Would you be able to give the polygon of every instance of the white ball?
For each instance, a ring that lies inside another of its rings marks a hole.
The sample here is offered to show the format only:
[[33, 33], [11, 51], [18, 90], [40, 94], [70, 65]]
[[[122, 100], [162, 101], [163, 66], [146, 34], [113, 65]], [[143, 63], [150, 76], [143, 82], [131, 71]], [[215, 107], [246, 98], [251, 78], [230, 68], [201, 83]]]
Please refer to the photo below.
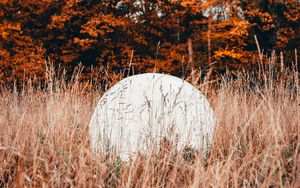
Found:
[[187, 82], [174, 76], [154, 73], [147, 73], [129, 77], [122, 80], [115, 85], [104, 94], [96, 107], [89, 126], [92, 149], [97, 152], [105, 152], [109, 150], [116, 153], [123, 160], [127, 160], [131, 157], [133, 157], [139, 152], [148, 154], [154, 149], [158, 149], [160, 142], [165, 138], [172, 142], [176, 148], [180, 150], [187, 146], [207, 152], [210, 147], [215, 125], [213, 111], [204, 95], [197, 89]]

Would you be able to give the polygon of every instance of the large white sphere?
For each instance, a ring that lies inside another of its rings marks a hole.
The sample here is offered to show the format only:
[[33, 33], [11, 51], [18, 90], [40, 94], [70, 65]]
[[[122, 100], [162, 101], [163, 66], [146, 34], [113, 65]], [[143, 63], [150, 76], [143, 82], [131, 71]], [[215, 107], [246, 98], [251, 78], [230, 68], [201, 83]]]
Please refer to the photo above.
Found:
[[114, 152], [124, 160], [128, 160], [130, 157], [134, 157], [137, 152], [148, 154], [159, 147], [159, 143], [165, 138], [172, 142], [179, 150], [187, 146], [207, 152], [211, 143], [215, 124], [213, 112], [205, 96], [197, 89], [187, 82], [174, 76], [154, 73], [147, 73], [133, 76], [123, 79], [106, 92], [102, 97], [97, 105], [89, 126], [90, 130], [91, 144], [94, 151], [103, 152], [109, 150]]

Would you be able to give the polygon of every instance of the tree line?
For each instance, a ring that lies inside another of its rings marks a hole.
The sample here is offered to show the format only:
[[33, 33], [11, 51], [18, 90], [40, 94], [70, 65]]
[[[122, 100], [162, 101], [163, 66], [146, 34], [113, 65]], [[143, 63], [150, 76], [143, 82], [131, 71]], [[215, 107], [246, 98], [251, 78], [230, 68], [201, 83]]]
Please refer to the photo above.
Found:
[[267, 55], [273, 52], [284, 52], [286, 64], [294, 62], [295, 49], [300, 47], [300, 0], [257, 0], [253, 1], [231, 0], [94, 0], [32, 0], [28, 1], [12, 0], [1, 0], [0, 5], [0, 84], [30, 77], [39, 80], [44, 79], [45, 71], [45, 61], [51, 61], [56, 66], [71, 70], [80, 63], [85, 67], [85, 74], [89, 74], [92, 67], [100, 72], [119, 73], [125, 70], [130, 66], [134, 68], [135, 73], [155, 71], [181, 75], [193, 68], [205, 71], [224, 72], [228, 70], [233, 71], [243, 69], [247, 70], [257, 62], [257, 44], [253, 37], [256, 36], [262, 53]]

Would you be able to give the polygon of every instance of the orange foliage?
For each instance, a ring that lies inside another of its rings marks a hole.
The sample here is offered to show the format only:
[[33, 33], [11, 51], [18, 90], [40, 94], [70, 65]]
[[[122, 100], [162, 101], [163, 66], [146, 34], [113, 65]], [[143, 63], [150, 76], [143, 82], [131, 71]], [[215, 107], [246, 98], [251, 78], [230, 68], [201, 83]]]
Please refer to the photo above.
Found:
[[[231, 1], [213, 0], [209, 1], [195, 0], [173, 0], [153, 1], [123, 0], [101, 1], [69, 0], [56, 1], [44, 0], [19, 1], [15, 0], [1, 0], [0, 5], [0, 83], [31, 77], [43, 78], [45, 69], [44, 62], [49, 59], [59, 66], [71, 70], [80, 63], [87, 67], [92, 66], [109, 74], [116, 74], [126, 71], [130, 63], [134, 67], [135, 72], [157, 71], [170, 73], [179, 75], [184, 73], [183, 68], [189, 65], [187, 60], [192, 58], [195, 68], [207, 67], [207, 62], [217, 61], [219, 70], [243, 68], [245, 64], [251, 64], [253, 56], [256, 52], [256, 45], [253, 38], [257, 36], [262, 49], [279, 50], [288, 52], [300, 47], [300, 10], [299, 1], [295, 0], [275, 1], [243, 1], [239, 0]], [[187, 40], [193, 41], [193, 57], [189, 57]]]

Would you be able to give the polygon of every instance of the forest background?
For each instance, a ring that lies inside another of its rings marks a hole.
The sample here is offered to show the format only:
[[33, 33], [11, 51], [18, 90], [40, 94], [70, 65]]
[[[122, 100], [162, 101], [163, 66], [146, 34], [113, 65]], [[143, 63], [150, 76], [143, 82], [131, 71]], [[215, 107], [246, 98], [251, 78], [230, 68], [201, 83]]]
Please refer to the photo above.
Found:
[[[79, 64], [84, 67], [81, 79], [99, 78], [111, 79], [115, 76], [129, 70], [128, 74], [147, 72], [162, 72], [180, 76], [185, 75], [193, 69], [218, 74], [240, 70], [252, 71], [258, 64], [260, 58], [267, 57], [280, 52], [286, 66], [292, 65], [297, 58], [297, 50], [300, 46], [300, 0], [257, 0], [253, 1], [231, 0], [160, 0], [32, 0], [28, 1], [12, 0], [0, 0], [0, 84], [17, 82], [31, 78], [35, 83], [45, 79], [46, 67], [49, 62], [56, 68], [64, 69], [70, 74]], [[260, 54], [256, 53], [259, 48]]]

